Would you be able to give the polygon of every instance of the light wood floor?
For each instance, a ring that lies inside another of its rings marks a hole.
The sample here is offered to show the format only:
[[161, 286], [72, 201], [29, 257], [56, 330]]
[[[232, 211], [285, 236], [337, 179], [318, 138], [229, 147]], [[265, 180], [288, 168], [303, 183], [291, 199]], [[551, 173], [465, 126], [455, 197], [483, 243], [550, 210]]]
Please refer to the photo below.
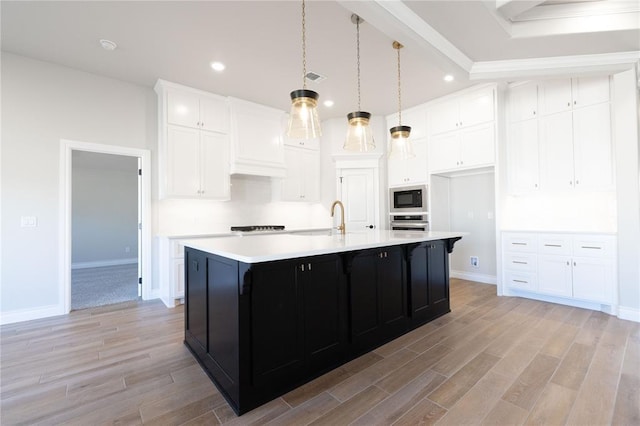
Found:
[[237, 418], [181, 342], [183, 338], [183, 308], [167, 309], [159, 302], [135, 302], [75, 312], [69, 315], [1, 327], [1, 424], [158, 424], [224, 424], [323, 425], [500, 424], [640, 425], [640, 325], [597, 312], [524, 299], [495, 297], [495, 287], [461, 280], [451, 280], [452, 312], [275, 400]]

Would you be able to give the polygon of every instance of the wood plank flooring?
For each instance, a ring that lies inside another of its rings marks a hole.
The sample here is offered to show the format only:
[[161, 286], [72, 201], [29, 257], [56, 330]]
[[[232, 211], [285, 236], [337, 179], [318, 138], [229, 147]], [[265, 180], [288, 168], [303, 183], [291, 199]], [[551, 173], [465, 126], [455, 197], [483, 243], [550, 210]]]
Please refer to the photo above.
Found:
[[640, 324], [621, 320], [603, 313], [525, 299], [495, 296], [495, 286], [454, 279], [451, 283], [452, 312], [238, 418], [183, 345], [183, 308], [167, 309], [160, 301], [134, 302], [74, 312], [69, 315], [2, 326], [0, 338], [0, 424], [4, 425], [64, 424], [241, 425], [407, 425], [516, 424], [573, 425], [640, 424]]

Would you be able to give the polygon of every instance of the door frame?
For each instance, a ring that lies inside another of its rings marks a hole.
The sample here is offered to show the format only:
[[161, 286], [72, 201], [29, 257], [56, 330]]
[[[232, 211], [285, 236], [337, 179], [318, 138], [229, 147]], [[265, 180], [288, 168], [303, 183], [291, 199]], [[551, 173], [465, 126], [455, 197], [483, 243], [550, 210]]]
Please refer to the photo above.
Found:
[[76, 150], [107, 154], [128, 156], [140, 158], [143, 172], [140, 179], [141, 191], [141, 197], [138, 201], [142, 226], [140, 234], [139, 267], [142, 279], [142, 300], [152, 299], [152, 277], [151, 254], [152, 244], [151, 221], [151, 189], [150, 150], [86, 142], [60, 139], [60, 187], [59, 204], [60, 208], [59, 235], [59, 299], [63, 307], [63, 313], [69, 313], [71, 309], [71, 268], [72, 190], [72, 151]]

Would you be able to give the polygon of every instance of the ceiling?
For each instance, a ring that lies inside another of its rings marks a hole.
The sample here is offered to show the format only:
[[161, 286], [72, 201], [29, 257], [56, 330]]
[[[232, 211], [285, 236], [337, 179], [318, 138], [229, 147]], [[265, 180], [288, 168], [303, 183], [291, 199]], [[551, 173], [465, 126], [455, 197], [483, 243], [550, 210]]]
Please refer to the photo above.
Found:
[[[334, 100], [334, 107], [320, 107], [321, 119], [339, 117], [357, 109], [355, 27], [350, 18], [353, 11], [365, 19], [360, 35], [361, 63], [361, 109], [377, 115], [385, 115], [397, 111], [397, 57], [392, 45], [394, 38], [406, 46], [401, 52], [402, 104], [405, 109], [478, 82], [470, 80], [470, 67], [475, 62], [640, 51], [640, 8], [637, 0], [614, 1], [627, 9], [615, 12], [592, 8], [591, 14], [601, 14], [609, 24], [593, 24], [594, 17], [583, 11], [581, 25], [574, 25], [579, 16], [565, 17], [567, 8], [582, 7], [586, 4], [609, 4], [612, 0], [577, 2], [498, 1], [504, 5], [498, 9], [492, 1], [352, 1], [306, 0], [307, 70], [327, 77], [319, 83], [309, 82], [307, 87], [320, 93], [320, 101]], [[145, 86], [152, 87], [159, 78], [216, 93], [245, 99], [286, 110], [290, 109], [289, 92], [302, 87], [301, 34], [301, 5], [299, 1], [67, 1], [4, 1], [0, 2], [2, 50]], [[111, 40], [119, 46], [113, 51], [102, 50], [99, 39]], [[227, 67], [221, 74], [210, 69], [210, 61], [223, 61]], [[550, 8], [564, 8], [563, 17], [546, 11]], [[444, 82], [443, 76], [449, 73], [457, 77], [452, 83]]]

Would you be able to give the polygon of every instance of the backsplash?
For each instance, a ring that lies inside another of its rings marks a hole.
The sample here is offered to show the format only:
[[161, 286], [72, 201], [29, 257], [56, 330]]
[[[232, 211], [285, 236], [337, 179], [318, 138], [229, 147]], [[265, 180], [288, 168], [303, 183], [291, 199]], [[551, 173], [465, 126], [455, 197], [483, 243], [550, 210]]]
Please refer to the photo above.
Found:
[[333, 226], [328, 207], [318, 203], [290, 202], [272, 201], [272, 178], [246, 175], [231, 175], [231, 201], [219, 201], [188, 199], [170, 199], [158, 201], [157, 212], [158, 222], [157, 235], [194, 235], [227, 232], [232, 225], [258, 225], [262, 224], [283, 225], [288, 229], [324, 228]]

